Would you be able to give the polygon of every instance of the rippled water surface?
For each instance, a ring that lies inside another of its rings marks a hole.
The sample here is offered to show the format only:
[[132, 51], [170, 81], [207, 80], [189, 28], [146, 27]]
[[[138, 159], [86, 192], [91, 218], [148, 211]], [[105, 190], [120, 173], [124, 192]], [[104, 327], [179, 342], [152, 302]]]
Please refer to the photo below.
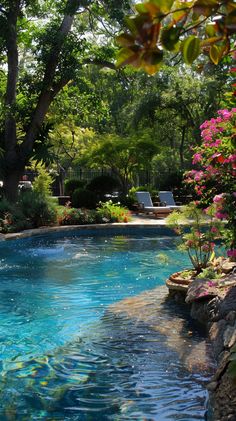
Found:
[[211, 372], [208, 346], [203, 337], [172, 304], [166, 303], [164, 282], [168, 275], [184, 266], [189, 266], [187, 257], [176, 250], [174, 238], [168, 237], [144, 236], [138, 233], [134, 235], [106, 237], [53, 236], [0, 243], [0, 349], [1, 355], [0, 368], [1, 372], [0, 385], [0, 421], [17, 420], [23, 421], [38, 420], [104, 421], [108, 420], [165, 421], [188, 421], [204, 419], [206, 394], [205, 385]]

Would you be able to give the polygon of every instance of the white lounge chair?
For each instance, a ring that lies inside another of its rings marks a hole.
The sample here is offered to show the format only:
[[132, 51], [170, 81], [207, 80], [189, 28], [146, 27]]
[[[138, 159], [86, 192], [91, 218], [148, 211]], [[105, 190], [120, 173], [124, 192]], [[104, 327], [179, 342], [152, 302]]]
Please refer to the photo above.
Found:
[[176, 204], [174, 199], [173, 194], [171, 191], [159, 191], [159, 194], [158, 194], [160, 201], [162, 205], [166, 205], [168, 207], [173, 210], [177, 209], [181, 209], [183, 207], [181, 206]]
[[138, 191], [135, 193], [139, 206], [138, 211], [144, 213], [151, 213], [155, 215], [156, 216], [162, 217], [167, 216], [170, 212], [171, 214], [172, 209], [167, 206], [153, 206], [153, 203], [149, 192], [142, 191]]

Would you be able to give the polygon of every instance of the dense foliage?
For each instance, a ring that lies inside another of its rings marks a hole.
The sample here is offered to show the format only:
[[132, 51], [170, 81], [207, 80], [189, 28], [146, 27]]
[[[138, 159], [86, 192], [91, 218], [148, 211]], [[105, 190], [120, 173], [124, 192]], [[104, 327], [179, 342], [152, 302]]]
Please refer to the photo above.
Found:
[[221, 220], [227, 220], [227, 224], [224, 230], [223, 236], [228, 247], [228, 255], [233, 258], [236, 258], [236, 191], [235, 187], [236, 171], [236, 156], [235, 152], [236, 148], [235, 125], [236, 121], [236, 107], [231, 110], [222, 109], [218, 111], [218, 116], [204, 122], [201, 126], [202, 144], [194, 149], [195, 153], [193, 157], [193, 164], [197, 164], [199, 168], [188, 173], [187, 176], [187, 182], [193, 185], [199, 197], [199, 205], [205, 209], [214, 202], [215, 217]]
[[[70, 85], [59, 94], [50, 112], [50, 122], [64, 120], [52, 132], [53, 141], [51, 149], [56, 156], [56, 162], [60, 164], [54, 168], [60, 173], [59, 167], [63, 168], [64, 174], [69, 175], [68, 166], [74, 170], [91, 168], [98, 170], [102, 168], [110, 172], [119, 179], [123, 190], [127, 191], [132, 183], [138, 184], [153, 183], [159, 188], [171, 187], [171, 181], [179, 187], [183, 172], [191, 166], [191, 155], [190, 144], [197, 144], [200, 140], [199, 126], [206, 117], [210, 117], [217, 109], [218, 104], [227, 88], [225, 73], [212, 71], [200, 78], [196, 72], [190, 70], [165, 67], [162, 72], [151, 78], [142, 72], [138, 73], [128, 69], [118, 73], [103, 70], [100, 74], [96, 68], [90, 68], [90, 72], [81, 72], [80, 76], [84, 84], [82, 90], [82, 82], [75, 86]], [[72, 135], [65, 128], [65, 119], [74, 119], [74, 126], [79, 125], [83, 127], [74, 133], [74, 145], [72, 141]], [[61, 111], [64, 103], [66, 112], [70, 107], [74, 114], [65, 115]], [[83, 113], [78, 106], [81, 102], [82, 97]], [[143, 178], [137, 179], [139, 173], [144, 174]], [[83, 139], [78, 137], [77, 133], [83, 133]], [[73, 157], [73, 162], [69, 160], [69, 155]]]
[[[193, 266], [198, 274], [204, 269], [208, 267], [210, 261], [214, 255], [215, 239], [219, 237], [219, 225], [214, 219], [214, 213], [212, 210], [208, 212], [208, 216], [192, 202], [188, 205], [184, 207], [179, 211], [174, 212], [168, 216], [167, 221], [168, 225], [174, 229], [178, 235], [181, 235], [182, 242], [180, 248], [187, 251], [188, 255]], [[191, 227], [186, 230], [186, 224], [189, 225], [189, 220], [191, 220]]]
[[210, 0], [206, 1], [198, 0], [187, 1], [175, 0], [148, 0], [135, 5], [136, 14], [132, 16], [127, 16], [126, 20], [127, 32], [117, 37], [117, 41], [122, 47], [119, 53], [117, 64], [118, 66], [130, 64], [136, 67], [145, 69], [150, 74], [157, 72], [160, 68], [166, 53], [171, 54], [176, 57], [181, 54], [186, 64], [191, 64], [201, 55], [208, 55], [210, 59], [214, 64], [218, 64], [223, 57], [230, 55], [233, 50], [233, 45], [235, 30], [235, 17], [236, 5], [234, 1]]
[[56, 207], [54, 203], [43, 195], [33, 191], [28, 191], [21, 194], [19, 201], [17, 205], [13, 205], [4, 198], [0, 203], [0, 232], [4, 233], [20, 231], [26, 229], [37, 228], [44, 225], [50, 225], [55, 224], [56, 220]]
[[79, 70], [84, 66], [96, 65], [114, 68], [112, 61], [115, 50], [110, 41], [116, 31], [124, 13], [129, 11], [129, 5], [127, 0], [121, 0], [118, 8], [113, 1], [106, 2], [102, 0], [90, 1], [61, 0], [56, 2], [50, 0], [38, 1], [2, 0], [0, 10], [0, 62], [1, 68], [0, 77], [1, 81], [0, 98], [0, 121], [1, 179], [3, 176], [5, 193], [11, 201], [17, 201], [17, 186], [26, 166], [31, 158], [50, 160], [48, 136], [51, 128], [46, 119], [50, 106], [60, 91], [69, 83], [76, 80]]
[[127, 208], [120, 206], [120, 203], [113, 203], [111, 200], [106, 202], [100, 203], [100, 207], [97, 210], [97, 212], [103, 222], [129, 222], [131, 219], [130, 213]]

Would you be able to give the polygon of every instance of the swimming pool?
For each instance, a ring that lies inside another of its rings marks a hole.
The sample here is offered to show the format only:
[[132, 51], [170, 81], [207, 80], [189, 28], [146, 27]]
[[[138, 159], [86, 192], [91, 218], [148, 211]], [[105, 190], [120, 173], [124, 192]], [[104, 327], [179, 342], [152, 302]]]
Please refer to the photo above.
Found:
[[[129, 420], [188, 421], [204, 419], [206, 394], [205, 385], [212, 373], [207, 353], [192, 370], [192, 364], [207, 345], [203, 335], [196, 330], [184, 313], [179, 313], [174, 306], [166, 303], [164, 282], [170, 273], [189, 265], [187, 257], [176, 250], [174, 237], [151, 235], [138, 231], [130, 235], [96, 236], [91, 233], [86, 236], [63, 234], [0, 243], [0, 338], [1, 360], [1, 420], [83, 420], [106, 421]], [[142, 292], [156, 289], [151, 302], [146, 302], [150, 297]], [[129, 302], [123, 307], [124, 299], [128, 298]], [[150, 307], [155, 302], [155, 311]], [[188, 358], [193, 350], [193, 358]]]

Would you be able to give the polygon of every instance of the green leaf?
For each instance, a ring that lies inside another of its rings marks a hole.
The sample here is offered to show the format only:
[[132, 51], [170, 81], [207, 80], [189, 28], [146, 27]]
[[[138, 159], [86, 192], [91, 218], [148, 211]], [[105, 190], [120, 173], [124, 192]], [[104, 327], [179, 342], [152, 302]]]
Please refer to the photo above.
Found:
[[220, 1], [218, 0], [197, 0], [194, 5], [195, 6], [204, 7], [208, 7], [213, 8], [219, 5]]
[[175, 51], [176, 49], [176, 44], [178, 43], [179, 39], [179, 35], [180, 31], [179, 28], [170, 27], [172, 28], [162, 30], [161, 38], [161, 42], [164, 48], [169, 51]]
[[169, 13], [171, 9], [174, 2], [174, 0], [152, 0], [152, 3], [156, 5], [160, 10], [161, 12], [165, 14]]
[[135, 16], [126, 16], [124, 19], [126, 27], [128, 28], [133, 35], [136, 35], [137, 33], [137, 28], [135, 22]]
[[149, 53], [150, 52], [145, 53], [142, 58], [148, 65], [156, 65], [160, 63], [163, 59], [163, 51], [158, 49]]
[[143, 14], [148, 13], [148, 11], [146, 7], [146, 4], [144, 3], [140, 3], [135, 5], [135, 9], [136, 9], [138, 13]]
[[222, 53], [220, 48], [216, 45], [212, 45], [210, 49], [209, 55], [212, 62], [216, 65], [218, 64], [222, 56]]
[[216, 28], [215, 24], [208, 24], [207, 26], [206, 24], [205, 31], [207, 36], [211, 38], [215, 36], [216, 32]]
[[219, 5], [219, 1], [217, 0], [197, 0], [195, 4], [193, 9], [194, 13], [208, 17], [209, 16], [212, 14], [214, 8]]
[[236, 31], [236, 10], [232, 11], [226, 18], [225, 21], [225, 25], [228, 30], [232, 33], [235, 33]]
[[117, 56], [116, 65], [116, 67], [120, 68], [118, 67], [124, 66], [131, 63], [138, 58], [138, 54], [139, 53], [135, 52], [129, 48], [123, 48], [118, 52]]
[[228, 13], [230, 13], [235, 10], [236, 10], [236, 3], [233, 1], [227, 1], [226, 5], [225, 6]]
[[194, 36], [191, 36], [187, 38], [187, 39], [183, 41], [182, 48], [183, 57], [186, 64], [192, 64], [194, 61], [199, 55], [201, 50], [200, 47], [200, 43], [201, 45], [200, 39]]
[[135, 7], [138, 13], [142, 14], [146, 14], [148, 13], [153, 17], [158, 15], [160, 11], [160, 9], [152, 2], [147, 2], [149, 3], [145, 3], [137, 4]]
[[145, 71], [150, 75], [154, 75], [155, 74], [160, 70], [161, 64], [157, 65], [147, 65], [149, 64], [145, 65], [142, 66]]
[[132, 35], [128, 34], [122, 34], [116, 37], [116, 42], [120, 45], [124, 47], [129, 47], [133, 45], [134, 45], [135, 41], [134, 37]]
[[150, 22], [150, 16], [147, 14], [142, 14], [144, 15], [127, 16], [125, 19], [125, 23], [127, 27], [133, 35], [137, 35], [145, 23]]

